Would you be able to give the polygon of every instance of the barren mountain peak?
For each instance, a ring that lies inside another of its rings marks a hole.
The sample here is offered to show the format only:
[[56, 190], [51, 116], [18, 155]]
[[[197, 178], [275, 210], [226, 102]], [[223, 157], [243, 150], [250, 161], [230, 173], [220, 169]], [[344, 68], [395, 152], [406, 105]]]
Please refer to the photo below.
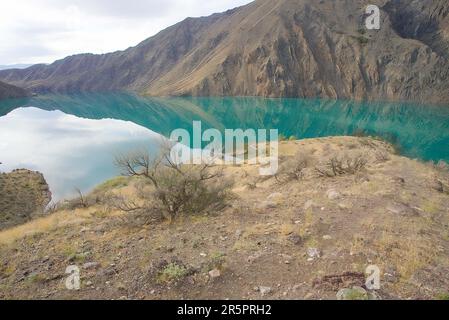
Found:
[[381, 100], [409, 100], [421, 102], [446, 103], [449, 99], [449, 63], [447, 58], [449, 45], [448, 22], [449, 5], [447, 1], [417, 1], [385, 0], [378, 4], [381, 10], [381, 30], [366, 30], [365, 25], [367, 1], [257, 0], [247, 5], [206, 17], [188, 18], [127, 50], [104, 55], [78, 55], [69, 57], [47, 66], [36, 66], [23, 70], [0, 70], [0, 79], [38, 92], [62, 92], [127, 90], [153, 96], [184, 95], [295, 97], [312, 97]]

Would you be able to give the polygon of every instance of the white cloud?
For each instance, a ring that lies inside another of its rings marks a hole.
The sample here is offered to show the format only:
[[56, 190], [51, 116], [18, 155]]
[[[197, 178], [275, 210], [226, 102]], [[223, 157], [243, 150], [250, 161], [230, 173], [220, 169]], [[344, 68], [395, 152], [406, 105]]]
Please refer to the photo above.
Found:
[[251, 2], [251, 0], [100, 0], [71, 0], [67, 1], [55, 0], [15, 0], [1, 3], [0, 8], [0, 64], [31, 63], [48, 63], [72, 54], [89, 52], [94, 53], [104, 53], [128, 48], [153, 35], [163, 29], [188, 17], [202, 16], [223, 11]]
[[8, 172], [17, 168], [25, 168], [39, 171], [44, 174], [53, 194], [53, 202], [73, 196], [75, 187], [87, 192], [99, 183], [115, 176], [120, 173], [113, 163], [114, 155], [124, 153], [137, 148], [146, 147], [154, 151], [160, 143], [162, 136], [150, 130], [130, 122], [109, 119], [95, 120], [79, 118], [59, 111], [46, 111], [31, 107], [29, 108], [19, 108], [0, 118], [0, 157], [1, 162], [0, 171]]

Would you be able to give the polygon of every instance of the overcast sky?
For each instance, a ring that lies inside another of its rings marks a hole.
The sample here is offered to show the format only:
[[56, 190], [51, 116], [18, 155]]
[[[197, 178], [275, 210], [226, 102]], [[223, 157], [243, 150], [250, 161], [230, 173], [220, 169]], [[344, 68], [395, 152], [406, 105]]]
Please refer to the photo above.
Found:
[[0, 5], [0, 65], [38, 63], [49, 63], [66, 56], [78, 53], [105, 53], [118, 50], [122, 50], [135, 45], [165, 28], [188, 17], [202, 16], [223, 11], [251, 2], [251, 0], [16, 0], [12, 1], [2, 1]]

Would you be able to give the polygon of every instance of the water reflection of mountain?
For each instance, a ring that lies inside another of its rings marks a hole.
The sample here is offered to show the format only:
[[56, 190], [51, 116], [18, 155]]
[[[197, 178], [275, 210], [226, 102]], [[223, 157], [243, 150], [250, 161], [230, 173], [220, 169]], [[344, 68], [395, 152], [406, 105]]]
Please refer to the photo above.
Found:
[[[229, 128], [276, 128], [285, 136], [295, 136], [299, 138], [319, 137], [333, 135], [351, 135], [362, 132], [368, 134], [381, 136], [399, 145], [406, 155], [427, 159], [442, 159], [449, 160], [449, 108], [396, 103], [369, 103], [346, 101], [286, 99], [267, 99], [254, 97], [210, 98], [145, 98], [124, 93], [61, 95], [51, 95], [32, 98], [26, 101], [22, 100], [18, 101], [21, 105], [31, 105], [47, 110], [59, 109], [63, 112], [86, 118], [95, 119], [110, 118], [131, 121], [165, 135], [175, 128], [191, 129], [193, 120], [202, 120], [204, 128], [212, 127], [220, 129]], [[2, 102], [0, 106], [0, 111], [4, 114], [15, 104]]]

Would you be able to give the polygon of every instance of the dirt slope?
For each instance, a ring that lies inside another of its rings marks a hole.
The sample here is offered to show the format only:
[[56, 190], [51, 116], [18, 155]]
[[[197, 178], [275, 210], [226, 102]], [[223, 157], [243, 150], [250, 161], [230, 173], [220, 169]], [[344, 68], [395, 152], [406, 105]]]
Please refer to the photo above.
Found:
[[[431, 299], [449, 297], [449, 172], [443, 166], [439, 168], [393, 154], [390, 145], [368, 138], [334, 137], [281, 143], [282, 173], [276, 178], [259, 178], [257, 166], [226, 167], [226, 176], [234, 178], [236, 198], [222, 211], [178, 220], [173, 225], [163, 224], [142, 225], [130, 215], [108, 210], [100, 204], [81, 209], [61, 211], [18, 227], [0, 232], [0, 298], [148, 299], [186, 298], [252, 299], [261, 298], [288, 299], [334, 299], [340, 289], [364, 285], [365, 270], [368, 265], [377, 265], [381, 272], [381, 289], [370, 293], [370, 298]], [[362, 155], [366, 165], [353, 173], [344, 173], [335, 177], [322, 176], [318, 172], [328, 172], [325, 164], [336, 155], [353, 157]], [[132, 196], [136, 181], [119, 179], [104, 184], [94, 193], [94, 199], [105, 189]], [[78, 265], [81, 272], [81, 289], [73, 292], [65, 288], [65, 268], [70, 265]], [[287, 179], [298, 158], [294, 156], [298, 150], [309, 159], [298, 180]]]

